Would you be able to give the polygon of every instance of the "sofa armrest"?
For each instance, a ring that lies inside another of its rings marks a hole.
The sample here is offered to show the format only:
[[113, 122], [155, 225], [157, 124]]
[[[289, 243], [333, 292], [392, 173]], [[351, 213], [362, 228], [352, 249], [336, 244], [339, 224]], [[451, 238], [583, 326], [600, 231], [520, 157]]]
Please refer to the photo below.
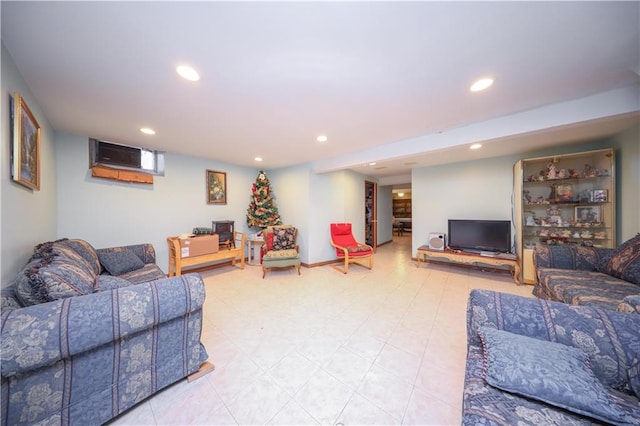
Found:
[[132, 286], [74, 297], [3, 312], [1, 331], [2, 341], [1, 362], [1, 373], [3, 378], [52, 364], [56, 362], [155, 327], [160, 324], [201, 310], [205, 297], [204, 282], [199, 274], [189, 274], [178, 277], [165, 278]]
[[575, 306], [562, 303], [503, 293], [474, 289], [470, 293], [467, 309], [467, 339], [469, 345], [481, 346], [477, 331], [480, 327], [487, 326], [513, 333], [538, 339], [555, 342], [579, 348], [589, 355], [593, 371], [600, 380], [607, 385], [622, 390], [628, 390], [629, 383], [628, 370], [637, 360], [637, 352], [640, 348], [640, 315], [627, 314], [599, 309], [587, 306]]
[[141, 244], [113, 247], [97, 249], [98, 254], [102, 251], [108, 251], [129, 250], [136, 254], [145, 264], [156, 264], [156, 256], [154, 246], [150, 243], [144, 243]]
[[535, 268], [549, 268], [593, 271], [597, 270], [602, 259], [610, 256], [615, 249], [591, 247], [572, 245], [539, 245], [535, 248], [533, 261]]

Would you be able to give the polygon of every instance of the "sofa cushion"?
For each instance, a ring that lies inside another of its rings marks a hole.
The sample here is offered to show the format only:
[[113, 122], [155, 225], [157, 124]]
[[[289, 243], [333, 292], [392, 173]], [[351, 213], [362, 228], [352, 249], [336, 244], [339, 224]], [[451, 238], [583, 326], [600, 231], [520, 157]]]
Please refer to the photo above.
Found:
[[94, 287], [94, 291], [98, 292], [101, 291], [107, 291], [112, 290], [118, 288], [131, 286], [133, 284], [131, 282], [123, 278], [115, 276], [109, 275], [97, 275]]
[[600, 272], [581, 270], [573, 270], [549, 268], [539, 268], [537, 272], [538, 278], [533, 290], [533, 295], [543, 299], [552, 300], [575, 305], [588, 305], [615, 311], [626, 296], [636, 295], [640, 293], [640, 287], [627, 281]]
[[112, 275], [117, 276], [143, 268], [145, 264], [136, 254], [131, 251], [126, 249], [121, 250], [101, 251], [98, 254], [101, 265], [105, 268], [108, 273]]
[[275, 259], [279, 260], [299, 258], [299, 252], [295, 249], [286, 249], [284, 250], [273, 250], [268, 252], [263, 256], [263, 260], [268, 260]]
[[621, 279], [640, 285], [640, 233], [633, 238], [627, 241], [617, 248], [611, 256], [603, 259], [600, 263], [598, 268], [600, 271]]
[[618, 306], [616, 310], [619, 312], [630, 313], [635, 313], [640, 314], [640, 294], [636, 295], [626, 296]]
[[138, 284], [159, 279], [166, 277], [166, 274], [154, 263], [147, 263], [142, 268], [134, 270], [130, 272], [125, 273], [119, 276], [119, 278], [122, 278], [128, 281], [132, 284]]
[[579, 414], [588, 416], [598, 420], [615, 423], [629, 423], [633, 421], [618, 406], [588, 366], [588, 356], [579, 349], [561, 344], [519, 335], [488, 327], [481, 327], [478, 332], [482, 342], [485, 363], [484, 372], [486, 381], [494, 387], [541, 401]]

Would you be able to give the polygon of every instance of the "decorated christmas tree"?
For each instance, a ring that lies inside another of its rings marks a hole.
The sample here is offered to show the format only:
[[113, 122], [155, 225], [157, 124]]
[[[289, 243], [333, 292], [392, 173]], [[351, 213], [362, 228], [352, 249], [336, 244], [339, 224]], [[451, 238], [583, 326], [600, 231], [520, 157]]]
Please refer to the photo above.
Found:
[[247, 225], [251, 227], [267, 228], [265, 227], [270, 226], [281, 224], [281, 219], [273, 197], [270, 193], [270, 183], [264, 171], [260, 171], [255, 182], [252, 184], [252, 194], [250, 204], [247, 210]]

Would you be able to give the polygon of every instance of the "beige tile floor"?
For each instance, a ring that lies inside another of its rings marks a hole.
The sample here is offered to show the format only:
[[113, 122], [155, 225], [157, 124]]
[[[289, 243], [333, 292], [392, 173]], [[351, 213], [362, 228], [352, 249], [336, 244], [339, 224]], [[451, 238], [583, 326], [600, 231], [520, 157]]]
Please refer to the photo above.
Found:
[[301, 277], [293, 269], [269, 272], [262, 280], [260, 267], [248, 266], [243, 270], [229, 266], [203, 273], [207, 291], [202, 339], [216, 370], [191, 384], [183, 380], [158, 393], [114, 420], [113, 425], [153, 425], [168, 424], [233, 425], [398, 424], [460, 424], [466, 346], [465, 311], [469, 291], [475, 287], [531, 296], [531, 286], [516, 286], [507, 273], [421, 263], [418, 268], [411, 258], [411, 236], [404, 236], [378, 248], [373, 271], [353, 265], [348, 275], [343, 275], [330, 266], [303, 268]]

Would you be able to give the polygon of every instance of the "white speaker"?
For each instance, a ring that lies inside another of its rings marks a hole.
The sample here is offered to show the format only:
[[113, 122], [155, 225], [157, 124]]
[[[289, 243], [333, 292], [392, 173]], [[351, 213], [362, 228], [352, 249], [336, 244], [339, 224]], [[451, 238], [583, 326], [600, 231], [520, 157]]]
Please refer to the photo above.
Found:
[[443, 251], [446, 245], [446, 234], [437, 232], [429, 233], [428, 241], [428, 245], [429, 249], [434, 250], [438, 250]]

